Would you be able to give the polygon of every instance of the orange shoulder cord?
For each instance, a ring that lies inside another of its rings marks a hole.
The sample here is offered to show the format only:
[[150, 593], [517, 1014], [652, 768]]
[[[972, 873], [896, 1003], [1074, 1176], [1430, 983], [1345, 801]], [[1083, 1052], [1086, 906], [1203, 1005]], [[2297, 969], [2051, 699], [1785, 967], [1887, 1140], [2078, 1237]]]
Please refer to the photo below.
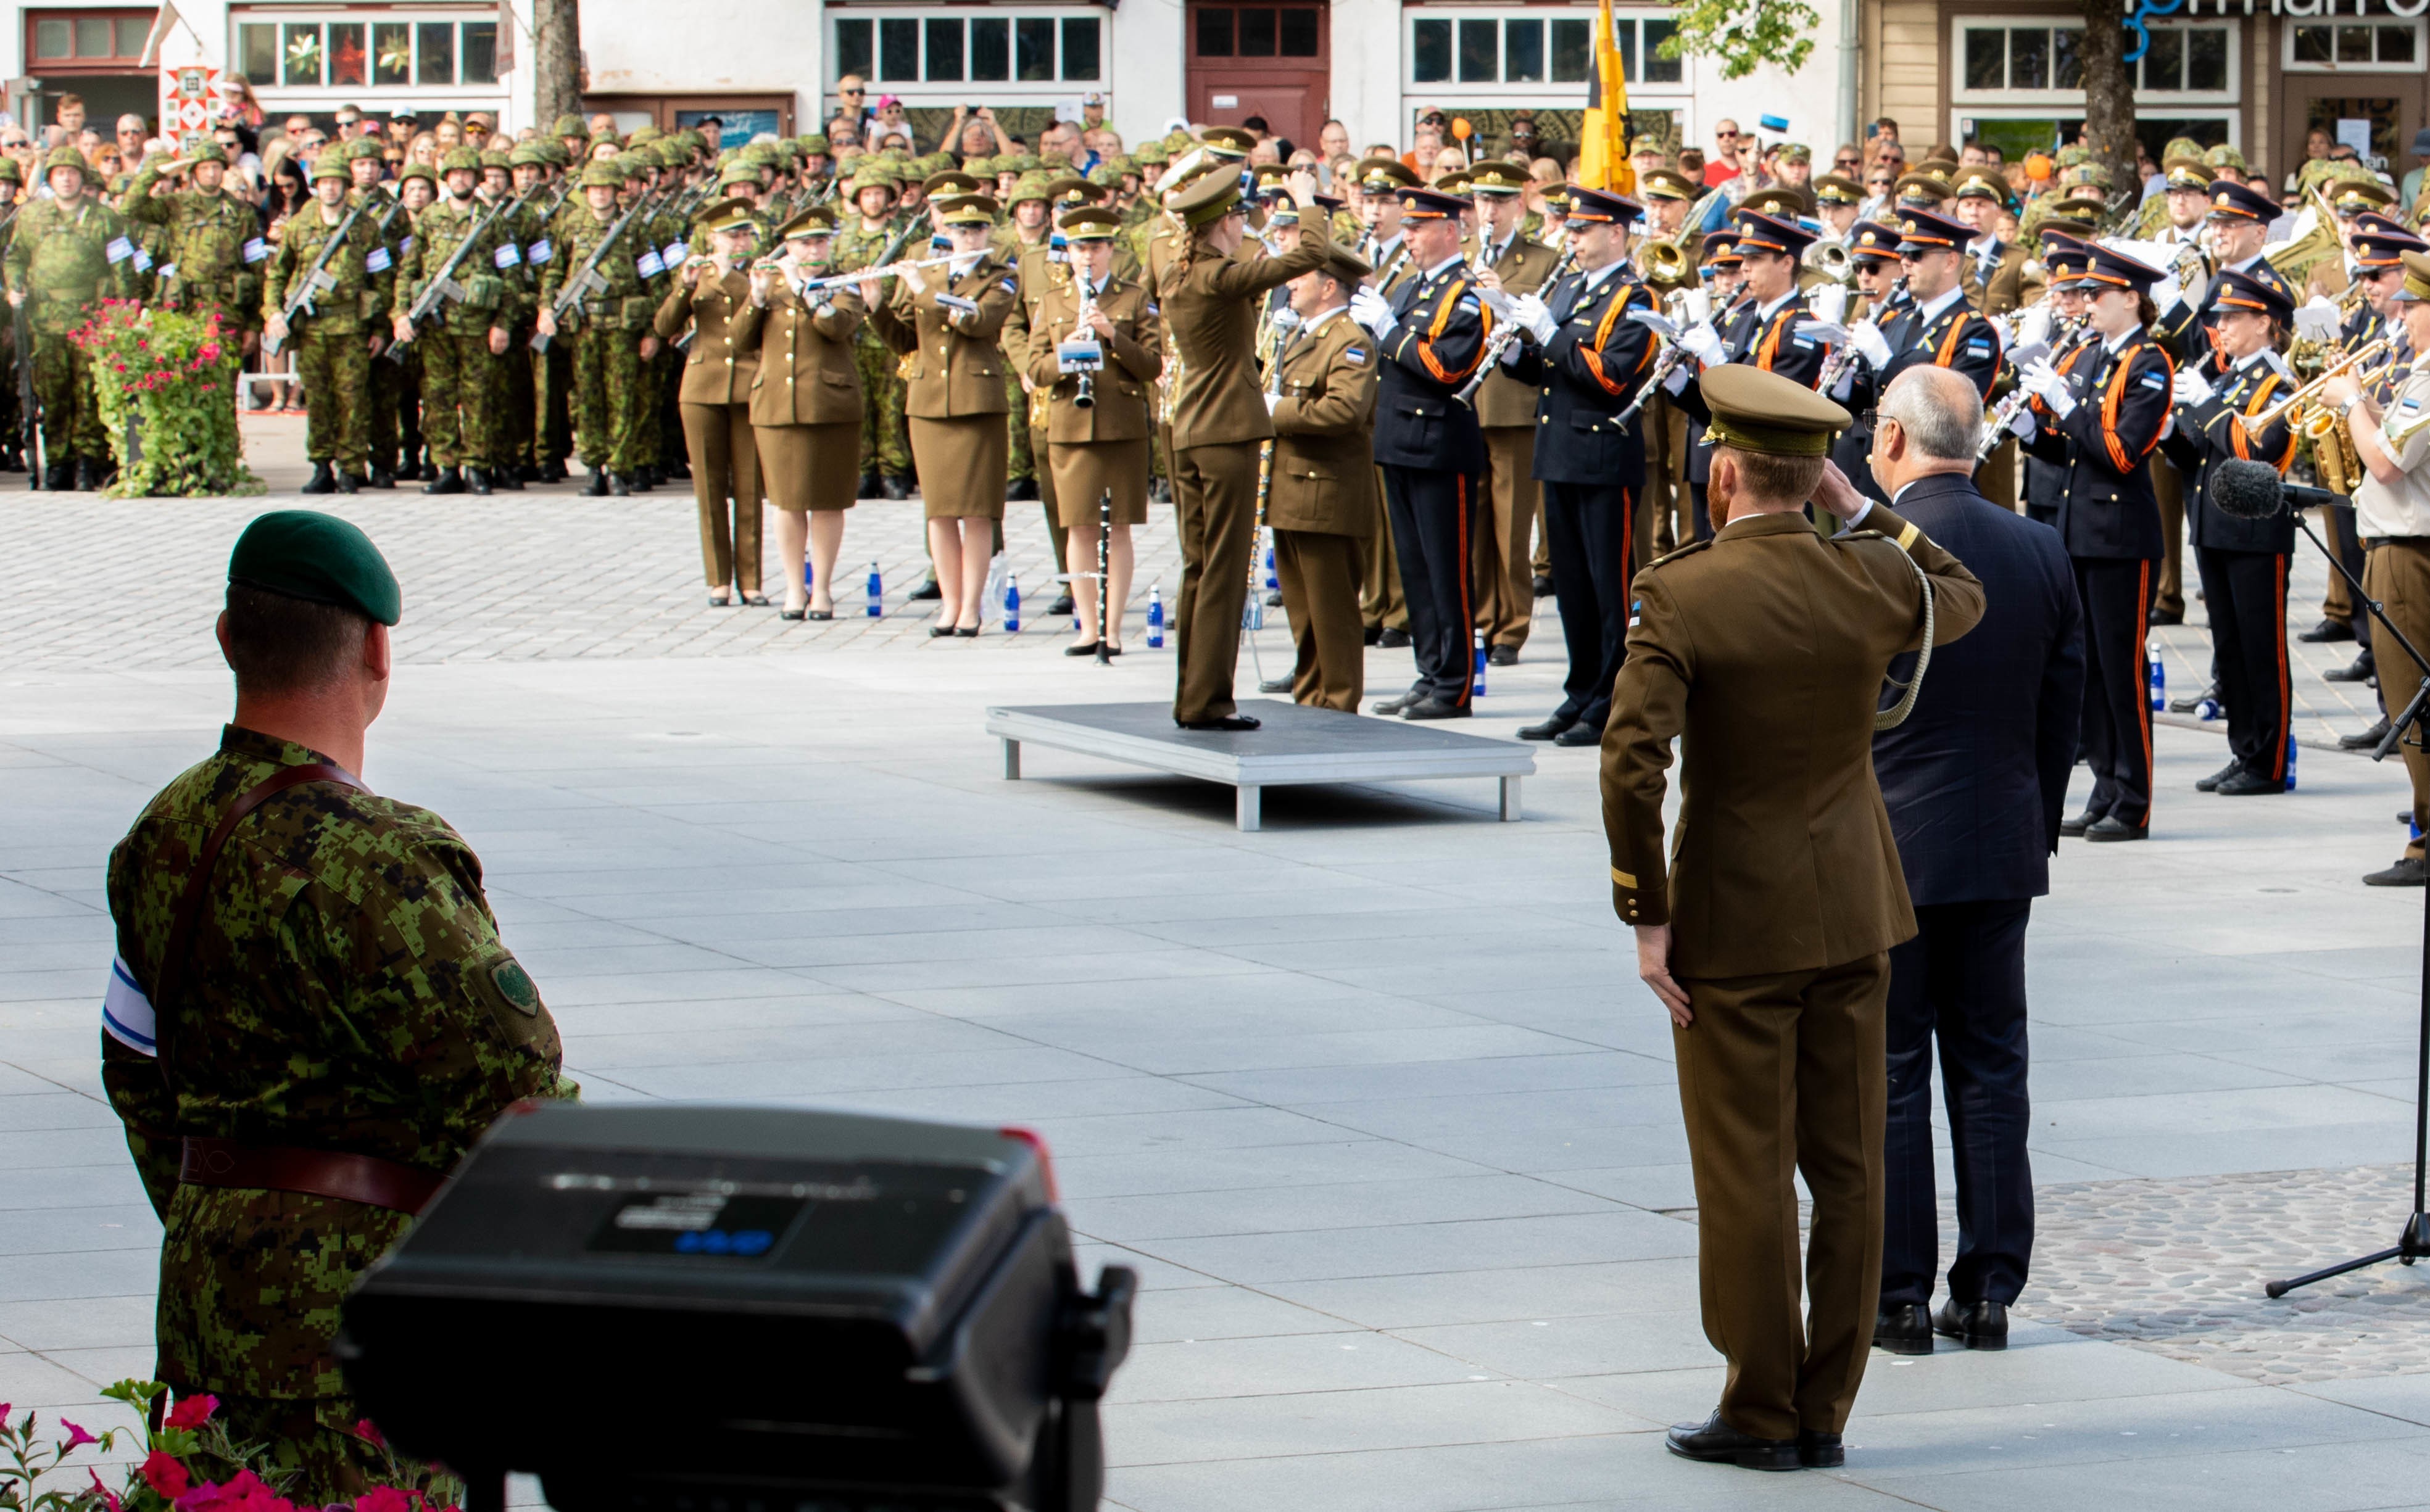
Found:
[[[1627, 382], [1614, 380], [1605, 370], [1602, 354], [1616, 323], [1640, 291], [1641, 285], [1628, 284], [1623, 287], [1619, 297], [1612, 300], [1596, 329], [1591, 346], [1580, 345], [1579, 353], [1596, 381], [1606, 392], [1616, 395], [1625, 391]], [[1649, 342], [1638, 367], [1629, 376], [1642, 373], [1653, 357], [1654, 346]]]
[[[2116, 429], [2117, 418], [2128, 380], [2133, 373], [2139, 348], [2122, 354], [2104, 398], [2102, 415], [2104, 440], [2115, 470], [2122, 474], [2128, 472], [2157, 445], [2160, 434], [2167, 426], [2167, 411], [2164, 406], [2161, 423], [2150, 442], [2141, 447], [2132, 458], [2128, 457]], [[2155, 343], [2150, 348], [2161, 357], [2172, 386], [2175, 368], [2165, 350]]]
[[1432, 346], [1440, 339], [1467, 286], [1467, 280], [1456, 279], [1444, 293], [1426, 334], [1420, 343], [1420, 356], [1427, 369], [1438, 382], [1449, 385], [1463, 384], [1481, 361], [1492, 330], [1491, 310], [1480, 301], [1481, 332], [1478, 352], [1469, 362], [1456, 372], [1444, 368], [1434, 357]]
[[[2265, 372], [2261, 381], [2255, 389], [2242, 412], [2246, 416], [2256, 416], [2263, 408], [2268, 396], [2279, 384], [2279, 376], [2273, 372]], [[2300, 442], [2289, 425], [2285, 448], [2273, 465], [2283, 474], [2291, 464]], [[2228, 427], [2233, 447], [2239, 458], [2250, 458], [2246, 428], [2232, 422]]]
[[1778, 348], [1782, 332], [1787, 326], [1788, 307], [1784, 307], [1773, 319], [1759, 343], [1756, 363], [1759, 369], [1768, 373], [1772, 371]]

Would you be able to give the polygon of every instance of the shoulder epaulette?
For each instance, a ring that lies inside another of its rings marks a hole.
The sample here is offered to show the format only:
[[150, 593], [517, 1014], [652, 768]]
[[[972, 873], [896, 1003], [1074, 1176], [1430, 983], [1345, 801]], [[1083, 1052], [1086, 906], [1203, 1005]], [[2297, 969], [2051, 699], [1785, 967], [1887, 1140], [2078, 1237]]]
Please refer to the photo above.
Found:
[[1714, 539], [1709, 538], [1680, 546], [1649, 563], [1645, 570], [1650, 571], [1657, 569], [1706, 549], [1714, 544]]

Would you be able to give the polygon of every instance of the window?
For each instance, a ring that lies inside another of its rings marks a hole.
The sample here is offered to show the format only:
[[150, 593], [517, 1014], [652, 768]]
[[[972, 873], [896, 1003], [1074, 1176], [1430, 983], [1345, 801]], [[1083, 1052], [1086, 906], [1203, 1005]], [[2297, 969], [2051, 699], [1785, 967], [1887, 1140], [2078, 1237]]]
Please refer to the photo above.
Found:
[[255, 19], [262, 13], [239, 11], [235, 26], [236, 43], [231, 52], [235, 65], [259, 87], [289, 89], [402, 90], [416, 87], [495, 87], [499, 82], [497, 21], [493, 15], [478, 20], [392, 18], [392, 11], [372, 18], [273, 22]]
[[[1954, 40], [1954, 65], [1961, 96], [2078, 92], [2082, 90], [2081, 26], [2019, 20], [1960, 23]], [[2237, 95], [2231, 25], [2153, 25], [2149, 28], [2150, 43], [2140, 62], [2130, 66], [2138, 94], [2205, 95], [2231, 100]]]
[[[886, 84], [1031, 83], [1094, 82], [1104, 78], [1102, 15], [974, 16], [957, 9], [931, 14], [835, 15], [833, 22], [834, 77], [855, 74]], [[1233, 56], [1232, 12], [1210, 11], [1199, 15], [1201, 56]], [[1267, 10], [1266, 51], [1272, 53], [1273, 11]], [[1222, 22], [1220, 39], [1211, 35], [1210, 17]], [[1208, 42], [1220, 42], [1223, 51], [1209, 52]]]
[[[1412, 84], [1569, 85], [1585, 83], [1592, 72], [1592, 20], [1590, 16], [1548, 19], [1540, 8], [1523, 13], [1449, 16], [1414, 12], [1409, 48]], [[1623, 76], [1629, 84], [1678, 84], [1684, 79], [1684, 60], [1659, 58], [1656, 49], [1676, 30], [1670, 19], [1615, 15], [1615, 42], [1622, 59]]]
[[2289, 69], [2308, 72], [2330, 72], [2340, 68], [2405, 69], [2416, 67], [2424, 53], [2422, 21], [2357, 21], [2288, 25], [2285, 62]]
[[69, 12], [53, 11], [32, 15], [26, 36], [28, 60], [49, 72], [134, 72], [149, 31], [152, 13], [128, 14], [106, 10]]

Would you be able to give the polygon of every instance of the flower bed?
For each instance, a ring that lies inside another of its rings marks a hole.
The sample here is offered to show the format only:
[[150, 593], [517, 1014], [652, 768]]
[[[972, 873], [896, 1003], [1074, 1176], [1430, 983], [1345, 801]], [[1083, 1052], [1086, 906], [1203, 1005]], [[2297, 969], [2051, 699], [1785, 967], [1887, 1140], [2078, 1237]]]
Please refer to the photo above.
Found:
[[223, 333], [217, 317], [145, 308], [135, 301], [107, 301], [90, 321], [70, 335], [89, 358], [98, 409], [119, 471], [108, 491], [118, 497], [217, 495], [262, 492], [264, 486], [244, 465], [232, 393], [242, 366], [241, 345], [235, 333]]

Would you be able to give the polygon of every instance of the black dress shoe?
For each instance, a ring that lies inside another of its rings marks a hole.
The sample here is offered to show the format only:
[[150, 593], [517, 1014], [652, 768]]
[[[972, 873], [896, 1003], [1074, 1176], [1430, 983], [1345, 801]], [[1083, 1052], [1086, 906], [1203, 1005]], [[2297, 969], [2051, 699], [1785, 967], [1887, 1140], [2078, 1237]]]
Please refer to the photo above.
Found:
[[2148, 622], [2151, 626], [2178, 625], [2183, 623], [2183, 614], [2182, 609], [2173, 610], [2155, 608], [2151, 614]]
[[360, 480], [352, 473], [341, 471], [335, 474], [336, 492], [351, 495], [358, 493], [361, 486]]
[[2089, 829], [2102, 817], [2089, 810], [2062, 821], [2058, 831], [2062, 837], [2080, 838], [2086, 835]]
[[878, 474], [873, 472], [863, 474], [858, 480], [856, 490], [856, 499], [874, 499], [881, 496], [881, 481]]
[[1197, 721], [1175, 721], [1180, 728], [1193, 731], [1234, 732], [1259, 729], [1261, 722], [1254, 716], [1234, 715]]
[[2374, 748], [2388, 736], [2390, 722], [2383, 716], [2374, 724], [2363, 731], [2340, 737], [2338, 742], [2339, 748], [2345, 750], [2366, 750]]
[[1403, 712], [1404, 719], [1413, 721], [1429, 721], [1471, 718], [1473, 712], [1473, 704], [1439, 697], [1428, 697], [1408, 706]]
[[1908, 1304], [1884, 1307], [1878, 1310], [1872, 1345], [1891, 1354], [1905, 1355], [1923, 1355], [1933, 1353], [1933, 1328], [1926, 1307], [1921, 1304]]
[[2287, 789], [2283, 780], [2273, 780], [2261, 773], [2240, 770], [2220, 781], [2215, 789], [2222, 796], [2246, 796], [2286, 792]]
[[1292, 691], [1293, 684], [1290, 677], [1264, 680], [1258, 684], [1258, 692], [1269, 694], [1286, 694]]
[[2366, 650], [2346, 667], [2332, 669], [2321, 674], [2324, 681], [2339, 683], [2360, 683], [2369, 681], [2375, 674], [2375, 665], [2372, 653]]
[[2112, 815], [2102, 819], [2089, 827], [2083, 837], [2089, 841], [2102, 842], [2139, 840], [2148, 839], [2149, 825], [2130, 825]]
[[440, 469], [430, 480], [424, 485], [422, 491], [426, 495], [456, 494], [465, 492], [465, 483], [458, 471], [453, 467]]
[[374, 465], [369, 472], [369, 487], [377, 490], [393, 490], [395, 483], [395, 478], [393, 474]]
[[1073, 594], [1068, 590], [1061, 593], [1047, 606], [1045, 613], [1051, 616], [1068, 616], [1074, 613], [1075, 606]]
[[2219, 684], [2213, 682], [2197, 692], [2170, 701], [2168, 706], [2170, 712], [2181, 714], [2196, 712], [2203, 702], [2207, 699], [2217, 699], [2219, 695]]
[[911, 490], [909, 480], [900, 475], [891, 475], [883, 479], [881, 490], [884, 497], [890, 501], [902, 501], [910, 497]]
[[1519, 655], [1517, 646], [1497, 643], [1489, 648], [1487, 656], [1488, 664], [1492, 667], [1512, 667], [1518, 664]]
[[1413, 705], [1421, 701], [1423, 694], [1414, 689], [1394, 698], [1379, 700], [1371, 705], [1370, 713], [1381, 716], [1395, 716], [1403, 713]]
[[1064, 650], [1064, 656], [1073, 657], [1092, 656], [1099, 651], [1100, 642], [1096, 640], [1068, 645]]
[[779, 620], [791, 621], [804, 621], [807, 615], [807, 609], [784, 608], [779, 611]]
[[1406, 630], [1388, 626], [1383, 628], [1375, 644], [1383, 648], [1404, 648], [1412, 645], [1411, 637]]
[[2296, 640], [2308, 643], [2349, 641], [2355, 640], [2354, 628], [2348, 623], [2325, 619], [2311, 629], [2298, 633]]
[[2430, 868], [2420, 858], [2402, 857], [2387, 869], [2366, 875], [2362, 880], [2365, 885], [2376, 887], [2421, 887], [2430, 880]]
[[1535, 741], [1551, 741], [1574, 725], [1576, 721], [1564, 719], [1557, 714], [1540, 723], [1522, 727], [1517, 733], [1519, 739]]
[[2195, 785], [2196, 790], [2206, 792], [2217, 790], [2222, 783], [2243, 770], [2239, 761], [2233, 761], [2217, 772], [2196, 781]]
[[1932, 1325], [1935, 1333], [1957, 1339], [1969, 1350], [2004, 1350], [2007, 1345], [2008, 1322], [2006, 1304], [1989, 1301], [1962, 1304], [1951, 1297], [1935, 1313]]
[[929, 633], [932, 638], [950, 638], [955, 634], [953, 626], [940, 624], [931, 626]]
[[811, 622], [832, 622], [835, 616], [832, 609], [810, 609], [807, 611], [807, 619]]
[[1362, 630], [1362, 642], [1364, 646], [1373, 647], [1379, 645], [1383, 630], [1380, 625], [1367, 625]]
[[932, 577], [907, 596], [912, 601], [940, 601], [941, 596], [940, 590], [936, 580]]
[[1552, 743], [1557, 746], [1572, 748], [1600, 746], [1604, 734], [1600, 727], [1588, 725], [1582, 722], [1573, 724], [1556, 737]]
[[1540, 574], [1534, 576], [1531, 583], [1533, 597], [1540, 599], [1554, 596], [1555, 587], [1553, 578], [1548, 575]]
[[1818, 1430], [1801, 1430], [1796, 1441], [1799, 1463], [1803, 1468], [1821, 1469], [1841, 1468], [1845, 1463], [1845, 1449], [1841, 1434]]
[[491, 490], [486, 470], [467, 467], [463, 471], [464, 486], [467, 491], [474, 495], [485, 496], [491, 494]]
[[1705, 1422], [1673, 1425], [1666, 1434], [1666, 1448], [1675, 1455], [1703, 1462], [1733, 1464], [1740, 1468], [1763, 1470], [1793, 1470], [1802, 1468], [1797, 1438], [1770, 1439], [1745, 1434], [1725, 1423], [1717, 1409]]
[[323, 495], [336, 492], [336, 487], [330, 465], [326, 461], [314, 463], [310, 476], [298, 492], [312, 495]]

